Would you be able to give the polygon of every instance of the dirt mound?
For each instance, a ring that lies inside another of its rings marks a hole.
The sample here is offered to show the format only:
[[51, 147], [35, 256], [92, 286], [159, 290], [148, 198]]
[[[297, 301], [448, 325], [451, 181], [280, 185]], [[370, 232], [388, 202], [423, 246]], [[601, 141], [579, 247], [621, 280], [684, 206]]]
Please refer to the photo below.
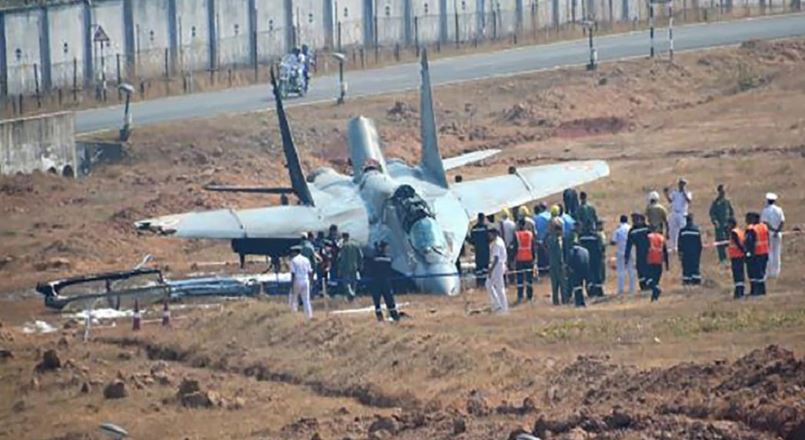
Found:
[[561, 123], [557, 128], [555, 132], [556, 136], [562, 138], [575, 138], [605, 134], [615, 134], [628, 128], [629, 124], [627, 120], [619, 117], [595, 117], [589, 118], [577, 119]]
[[412, 105], [402, 101], [395, 101], [392, 107], [388, 109], [386, 113], [387, 119], [394, 121], [398, 121], [418, 119], [419, 115], [417, 109]]
[[520, 102], [502, 111], [500, 120], [517, 126], [540, 127], [550, 127], [555, 126], [555, 120], [538, 106], [529, 102]]

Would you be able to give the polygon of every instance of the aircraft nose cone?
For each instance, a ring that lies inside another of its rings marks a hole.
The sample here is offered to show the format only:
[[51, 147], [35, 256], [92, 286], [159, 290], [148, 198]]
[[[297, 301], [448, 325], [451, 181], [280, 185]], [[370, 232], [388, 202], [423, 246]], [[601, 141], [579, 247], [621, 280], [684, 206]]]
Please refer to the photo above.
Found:
[[425, 293], [453, 296], [459, 294], [460, 282], [454, 266], [446, 265], [439, 265], [437, 266], [430, 266], [421, 271], [420, 280], [421, 290]]

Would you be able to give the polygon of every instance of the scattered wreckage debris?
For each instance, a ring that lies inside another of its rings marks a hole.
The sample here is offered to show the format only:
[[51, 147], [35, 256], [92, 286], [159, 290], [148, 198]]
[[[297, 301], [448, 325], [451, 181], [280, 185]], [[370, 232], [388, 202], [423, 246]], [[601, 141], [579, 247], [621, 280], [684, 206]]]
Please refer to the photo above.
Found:
[[[159, 303], [167, 299], [178, 301], [186, 298], [209, 297], [234, 297], [257, 296], [263, 289], [263, 285], [272, 282], [285, 284], [291, 282], [280, 277], [222, 276], [167, 280], [159, 269], [147, 268], [139, 268], [131, 270], [84, 275], [38, 283], [35, 290], [43, 295], [45, 306], [58, 310], [76, 308], [82, 310], [89, 310], [99, 303], [105, 301], [110, 309], [119, 310], [126, 304], [126, 308], [132, 308], [135, 301]], [[86, 319], [86, 315], [77, 317]]]

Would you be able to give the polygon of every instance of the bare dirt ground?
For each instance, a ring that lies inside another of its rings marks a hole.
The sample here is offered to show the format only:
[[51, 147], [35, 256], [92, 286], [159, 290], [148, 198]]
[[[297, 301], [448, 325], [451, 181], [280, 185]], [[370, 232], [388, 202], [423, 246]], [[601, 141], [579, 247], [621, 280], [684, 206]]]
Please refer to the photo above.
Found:
[[[29, 291], [35, 281], [70, 274], [131, 266], [148, 252], [173, 274], [194, 270], [194, 263], [233, 259], [227, 244], [139, 236], [131, 222], [152, 215], [225, 206], [247, 207], [276, 202], [269, 197], [210, 194], [199, 189], [205, 183], [277, 185], [285, 182], [273, 114], [259, 113], [137, 130], [126, 163], [103, 168], [87, 179], [74, 182], [46, 175], [0, 178], [0, 292], [0, 343], [13, 357], [0, 361], [0, 438], [99, 438], [95, 427], [106, 420], [121, 423], [138, 438], [404, 438], [504, 439], [520, 428], [547, 438], [580, 439], [798, 439], [805, 438], [805, 298], [802, 293], [805, 244], [800, 234], [785, 236], [783, 277], [770, 283], [769, 297], [736, 302], [730, 300], [730, 279], [709, 248], [703, 260], [704, 287], [690, 292], [679, 287], [679, 264], [673, 264], [661, 303], [649, 305], [647, 297], [611, 298], [581, 310], [548, 307], [546, 283], [539, 285], [536, 305], [516, 308], [507, 318], [479, 312], [487, 302], [485, 293], [472, 290], [457, 298], [402, 297], [412, 318], [397, 326], [375, 324], [368, 315], [325, 315], [317, 302], [317, 320], [307, 324], [287, 313], [279, 299], [227, 303], [221, 310], [187, 312], [168, 331], [150, 323], [139, 335], [128, 331], [129, 323], [95, 331], [93, 341], [81, 344], [73, 327], [48, 335], [23, 335], [17, 326], [35, 318], [58, 322]], [[792, 40], [677, 55], [677, 63], [643, 60], [606, 65], [594, 73], [571, 69], [438, 88], [436, 95], [443, 153], [447, 156], [482, 148], [502, 148], [504, 152], [480, 165], [459, 170], [467, 178], [504, 173], [509, 165], [533, 165], [573, 159], [601, 158], [610, 161], [612, 176], [585, 187], [611, 230], [618, 215], [643, 208], [647, 191], [672, 185], [678, 176], [686, 176], [694, 193], [693, 211], [712, 240], [707, 214], [716, 183], [725, 183], [737, 212], [761, 208], [765, 191], [778, 192], [791, 228], [801, 224], [805, 195], [800, 171], [805, 165], [805, 40]], [[306, 169], [325, 164], [345, 169], [345, 120], [359, 114], [375, 117], [388, 155], [416, 160], [418, 105], [414, 93], [349, 102], [345, 105], [296, 108], [289, 110]], [[35, 368], [49, 348], [57, 350], [61, 366], [53, 370]], [[122, 399], [105, 399], [104, 388], [119, 380], [128, 394]], [[607, 290], [614, 290], [611, 270]]]

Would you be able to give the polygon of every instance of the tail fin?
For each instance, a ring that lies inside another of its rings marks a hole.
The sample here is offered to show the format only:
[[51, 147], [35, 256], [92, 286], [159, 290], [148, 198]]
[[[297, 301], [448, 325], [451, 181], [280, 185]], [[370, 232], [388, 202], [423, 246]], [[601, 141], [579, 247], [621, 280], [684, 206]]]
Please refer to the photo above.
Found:
[[421, 77], [420, 104], [420, 115], [421, 119], [420, 124], [421, 133], [422, 151], [420, 166], [426, 178], [436, 184], [445, 188], [448, 186], [444, 167], [439, 149], [435, 118], [434, 113], [427, 54], [426, 50], [423, 49], [421, 59]]
[[314, 202], [303, 173], [287, 117], [282, 102], [281, 94], [277, 85], [274, 69], [271, 69], [271, 82], [276, 104], [276, 109], [284, 153], [287, 163], [292, 188], [302, 204], [310, 206], [314, 206]]

